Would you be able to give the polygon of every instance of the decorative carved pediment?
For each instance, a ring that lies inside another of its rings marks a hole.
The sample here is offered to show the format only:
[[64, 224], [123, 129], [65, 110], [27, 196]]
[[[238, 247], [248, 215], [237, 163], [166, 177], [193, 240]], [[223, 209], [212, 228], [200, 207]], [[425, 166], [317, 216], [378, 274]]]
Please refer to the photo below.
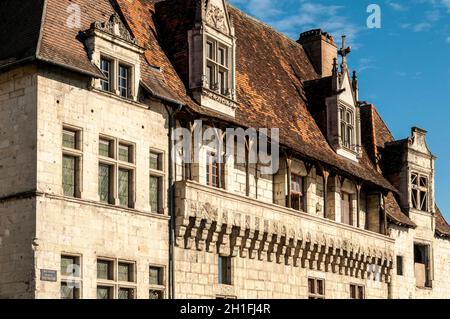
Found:
[[91, 26], [91, 30], [98, 30], [119, 38], [127, 42], [137, 45], [137, 41], [131, 34], [117, 13], [111, 16], [108, 22], [94, 22]]
[[206, 20], [207, 24], [216, 29], [222, 32], [226, 33], [228, 32], [226, 24], [226, 19], [225, 12], [219, 7], [211, 4], [207, 10], [206, 16]]

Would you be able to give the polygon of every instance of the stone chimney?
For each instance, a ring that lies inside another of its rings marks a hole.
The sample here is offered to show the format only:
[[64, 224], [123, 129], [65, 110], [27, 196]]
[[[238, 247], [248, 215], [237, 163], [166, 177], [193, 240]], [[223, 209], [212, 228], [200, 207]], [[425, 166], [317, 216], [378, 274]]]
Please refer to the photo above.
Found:
[[297, 42], [302, 45], [315, 69], [320, 76], [323, 77], [331, 76], [333, 68], [333, 61], [336, 57], [337, 60], [337, 47], [332, 36], [325, 32], [320, 29], [316, 29], [305, 32], [301, 34], [299, 39]]

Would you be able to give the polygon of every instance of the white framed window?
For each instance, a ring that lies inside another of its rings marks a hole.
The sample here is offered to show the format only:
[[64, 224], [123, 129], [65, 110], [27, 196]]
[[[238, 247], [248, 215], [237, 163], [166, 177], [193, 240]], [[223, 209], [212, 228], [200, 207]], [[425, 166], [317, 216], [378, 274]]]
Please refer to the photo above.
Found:
[[429, 178], [425, 175], [413, 172], [411, 175], [411, 200], [413, 208], [423, 211], [429, 211], [428, 203], [429, 183]]
[[206, 41], [205, 55], [206, 63], [205, 62], [206, 68], [205, 72], [208, 88], [222, 95], [226, 96], [230, 95], [230, 48], [226, 45], [218, 41], [208, 37]]
[[106, 57], [102, 56], [100, 60], [100, 69], [104, 75], [107, 79], [106, 80], [102, 79], [100, 82], [102, 91], [106, 91], [111, 92], [113, 88], [113, 85], [112, 76], [114, 72], [113, 69], [113, 61], [110, 59]]

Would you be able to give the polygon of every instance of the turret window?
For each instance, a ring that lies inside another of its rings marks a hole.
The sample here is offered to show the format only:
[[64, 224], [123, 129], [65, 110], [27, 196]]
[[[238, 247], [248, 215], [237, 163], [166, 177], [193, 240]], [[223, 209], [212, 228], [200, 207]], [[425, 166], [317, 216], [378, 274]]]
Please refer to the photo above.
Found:
[[228, 51], [228, 47], [223, 44], [213, 40], [208, 39], [206, 43], [206, 77], [208, 88], [222, 95], [228, 95], [229, 91], [229, 84]]
[[428, 177], [417, 173], [411, 173], [411, 199], [413, 208], [423, 211], [428, 211]]

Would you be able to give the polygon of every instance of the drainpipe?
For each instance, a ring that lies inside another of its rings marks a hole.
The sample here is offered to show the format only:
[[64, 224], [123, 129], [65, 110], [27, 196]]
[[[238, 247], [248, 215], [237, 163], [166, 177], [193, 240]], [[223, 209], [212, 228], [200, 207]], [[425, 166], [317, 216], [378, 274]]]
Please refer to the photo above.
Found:
[[175, 171], [175, 167], [176, 163], [173, 159], [174, 146], [174, 142], [172, 141], [173, 131], [176, 125], [175, 119], [175, 115], [182, 109], [183, 105], [179, 104], [177, 108], [171, 112], [169, 107], [164, 103], [166, 110], [169, 117], [169, 126], [168, 139], [169, 145], [168, 156], [169, 166], [168, 164], [169, 184], [168, 204], [170, 221], [169, 226], [169, 299], [175, 299], [175, 262], [174, 258], [175, 244], [175, 228], [176, 224], [175, 207], [175, 187], [174, 183], [175, 179], [174, 175]]

